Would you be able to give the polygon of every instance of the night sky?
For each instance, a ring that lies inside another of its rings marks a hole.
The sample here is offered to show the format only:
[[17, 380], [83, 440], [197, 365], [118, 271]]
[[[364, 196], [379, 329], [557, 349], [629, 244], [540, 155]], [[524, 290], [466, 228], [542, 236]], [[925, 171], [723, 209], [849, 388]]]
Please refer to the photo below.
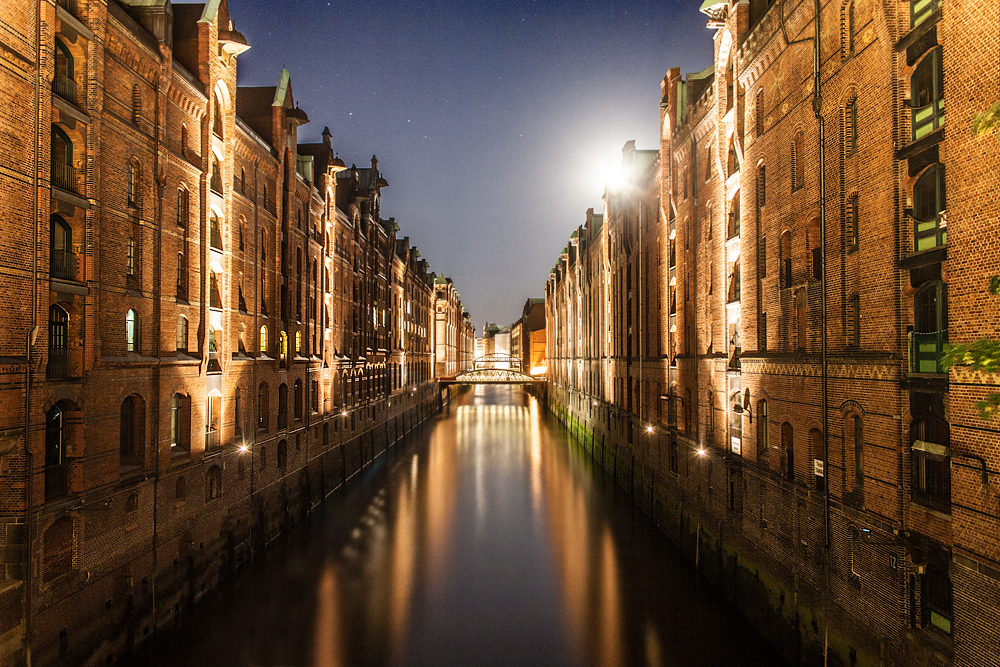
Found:
[[538, 0], [337, 1], [317, 0], [229, 0], [234, 27], [245, 35], [252, 48], [239, 58], [239, 85], [276, 85], [282, 66], [290, 71], [294, 98], [312, 121], [299, 130], [299, 142], [319, 142], [324, 125], [331, 129], [335, 149], [348, 165], [368, 166], [374, 153], [390, 186], [383, 190], [381, 217], [394, 217], [433, 270], [453, 278], [480, 336], [485, 321], [512, 324], [528, 297], [543, 297], [547, 276], [573, 229], [584, 222], [587, 207], [601, 211], [604, 179], [620, 160], [623, 144], [634, 138], [639, 149], [658, 149], [660, 83], [667, 69], [678, 65], [683, 73], [700, 71], [712, 61], [712, 38], [698, 0]]

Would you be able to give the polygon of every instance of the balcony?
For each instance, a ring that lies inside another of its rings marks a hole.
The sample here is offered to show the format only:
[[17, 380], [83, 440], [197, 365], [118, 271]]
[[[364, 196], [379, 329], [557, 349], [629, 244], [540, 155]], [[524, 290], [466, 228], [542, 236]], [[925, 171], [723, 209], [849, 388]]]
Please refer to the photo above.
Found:
[[210, 187], [211, 191], [219, 195], [223, 195], [223, 187], [221, 175], [218, 171], [213, 171], [210, 181]]
[[948, 341], [948, 333], [946, 329], [934, 332], [909, 332], [909, 372], [917, 374], [943, 374], [947, 372], [941, 362], [944, 352], [944, 348]]
[[912, 140], [917, 141], [927, 136], [944, 125], [945, 118], [944, 107], [944, 97], [939, 97], [930, 103], [921, 107], [912, 109]]
[[218, 224], [213, 224], [210, 233], [210, 244], [212, 249], [222, 252], [223, 248], [221, 235], [221, 231]]
[[63, 378], [70, 377], [68, 351], [64, 348], [60, 349], [50, 349], [48, 355], [48, 359], [46, 367], [46, 375], [50, 378]]
[[53, 92], [63, 99], [75, 105], [78, 104], [77, 91], [77, 85], [75, 80], [61, 73], [57, 73], [53, 81]]
[[213, 287], [210, 291], [210, 307], [214, 309], [222, 309], [222, 301], [220, 292], [217, 287]]
[[75, 253], [57, 250], [50, 251], [50, 277], [66, 280], [75, 280], [76, 272], [76, 257]]
[[58, 0], [57, 4], [65, 9], [74, 16], [78, 16], [78, 0]]
[[51, 182], [54, 186], [73, 193], [78, 193], [77, 178], [77, 171], [73, 166], [58, 162], [52, 162], [51, 169]]

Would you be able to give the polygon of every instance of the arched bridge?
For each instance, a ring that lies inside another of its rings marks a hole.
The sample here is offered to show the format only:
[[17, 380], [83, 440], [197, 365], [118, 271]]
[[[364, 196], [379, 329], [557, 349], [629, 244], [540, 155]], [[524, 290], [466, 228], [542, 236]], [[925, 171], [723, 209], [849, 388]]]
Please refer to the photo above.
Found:
[[441, 385], [464, 384], [537, 384], [545, 381], [515, 370], [504, 368], [479, 368], [464, 372], [452, 377], [442, 377], [438, 380]]

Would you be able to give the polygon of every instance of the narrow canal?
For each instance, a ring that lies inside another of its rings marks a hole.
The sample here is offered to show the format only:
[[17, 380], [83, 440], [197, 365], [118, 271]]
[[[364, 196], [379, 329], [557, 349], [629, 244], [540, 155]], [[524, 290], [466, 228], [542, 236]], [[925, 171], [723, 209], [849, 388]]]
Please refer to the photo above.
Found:
[[137, 659], [137, 665], [358, 667], [367, 665], [504, 666], [779, 665], [778, 658], [706, 583], [605, 474], [577, 449], [566, 445], [568, 436], [530, 395], [517, 387], [480, 385], [462, 395], [438, 418], [381, 456], [309, 517], [170, 628], [162, 630]]

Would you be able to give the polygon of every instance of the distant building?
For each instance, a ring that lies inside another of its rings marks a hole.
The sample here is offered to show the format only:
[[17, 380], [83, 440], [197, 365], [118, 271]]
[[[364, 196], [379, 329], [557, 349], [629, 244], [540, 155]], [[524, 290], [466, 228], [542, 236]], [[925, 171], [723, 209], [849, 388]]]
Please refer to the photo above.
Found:
[[521, 317], [511, 325], [511, 356], [519, 360], [521, 371], [536, 376], [544, 376], [547, 370], [545, 353], [546, 337], [545, 298], [531, 298], [526, 301]]

